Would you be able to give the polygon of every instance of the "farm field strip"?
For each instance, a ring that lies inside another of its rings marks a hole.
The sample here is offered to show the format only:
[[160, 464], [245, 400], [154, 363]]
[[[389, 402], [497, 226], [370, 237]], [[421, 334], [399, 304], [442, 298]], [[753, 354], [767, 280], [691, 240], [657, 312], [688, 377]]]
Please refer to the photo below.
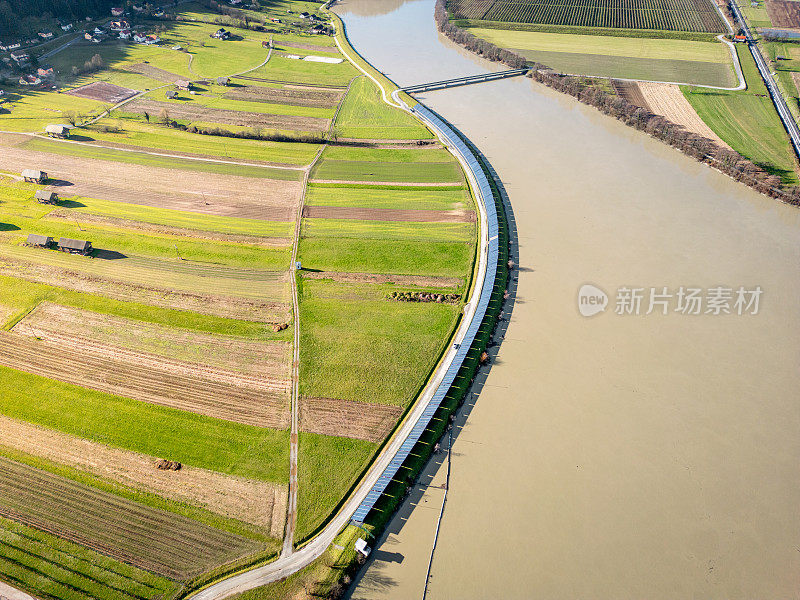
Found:
[[0, 512], [5, 516], [80, 544], [141, 568], [175, 579], [185, 579], [214, 566], [259, 550], [259, 544], [251, 540], [207, 526], [174, 513], [152, 508], [0, 457]]
[[312, 169], [311, 180], [333, 181], [351, 181], [390, 182], [413, 183], [418, 185], [436, 183], [459, 184], [463, 183], [463, 175], [458, 164], [453, 161], [449, 162], [397, 163], [381, 161], [352, 161], [323, 159]]
[[165, 471], [154, 468], [158, 458], [113, 447], [56, 431], [39, 427], [0, 415], [0, 435], [5, 445], [21, 452], [99, 476], [147, 493], [154, 493], [168, 499], [200, 505], [213, 512], [264, 528], [276, 537], [281, 535], [286, 503], [286, 485], [237, 477], [183, 464], [179, 471]]
[[84, 352], [80, 347], [64, 349], [61, 345], [3, 332], [0, 336], [0, 365], [71, 384], [158, 405], [249, 425], [282, 429], [288, 426], [288, 396], [284, 393], [252, 389], [218, 382], [194, 375], [178, 374], [151, 365], [143, 366], [126, 361]]
[[467, 189], [444, 189], [440, 188], [424, 189], [404, 187], [387, 188], [341, 184], [327, 184], [311, 183], [307, 190], [305, 203], [311, 207], [322, 206], [334, 206], [373, 209], [453, 211], [472, 211], [472, 206]]
[[328, 435], [354, 438], [374, 442], [380, 442], [390, 433], [403, 413], [403, 408], [396, 406], [388, 406], [369, 403], [322, 398], [301, 397], [300, 402], [300, 431]]
[[402, 222], [427, 223], [474, 223], [476, 218], [474, 212], [454, 210], [445, 211], [409, 209], [365, 208], [359, 207], [304, 205], [303, 218], [345, 219]]
[[242, 373], [266, 382], [279, 381], [288, 378], [289, 341], [265, 341], [220, 334], [211, 334], [198, 332], [95, 312], [45, 301], [40, 304], [14, 326], [13, 331], [22, 334], [33, 334], [39, 337], [49, 334], [70, 335], [79, 339], [90, 339], [97, 343], [108, 344], [124, 349], [162, 356], [166, 358], [224, 370], [230, 373]]
[[20, 587], [37, 590], [46, 597], [58, 598], [62, 600], [128, 600], [132, 598], [144, 600], [154, 600], [173, 593], [177, 587], [175, 583], [159, 576], [115, 560], [96, 552], [4, 518], [0, 518], [0, 570], [5, 578]]
[[302, 235], [306, 238], [346, 238], [409, 241], [456, 241], [469, 242], [475, 239], [475, 225], [468, 222], [421, 222], [315, 218], [303, 220]]
[[78, 271], [18, 260], [6, 260], [0, 255], [0, 275], [12, 277], [30, 282], [52, 286], [66, 290], [103, 296], [124, 302], [137, 302], [155, 307], [200, 313], [204, 315], [255, 322], [285, 322], [290, 318], [289, 305], [281, 301], [257, 300], [202, 294], [194, 292], [179, 292], [168, 288], [106, 280]]
[[240, 269], [198, 264], [189, 264], [185, 261], [128, 256], [116, 259], [90, 258], [67, 254], [52, 250], [0, 244], [0, 258], [23, 261], [78, 272], [113, 281], [146, 286], [150, 281], [165, 289], [212, 296], [226, 296], [236, 298], [270, 300], [282, 302], [287, 300], [287, 276], [285, 272], [273, 271], [249, 271]]
[[327, 130], [331, 120], [317, 117], [292, 116], [214, 108], [145, 99], [138, 99], [124, 106], [126, 112], [141, 114], [146, 113], [156, 115], [166, 112], [172, 119], [186, 120], [190, 122], [208, 122], [251, 127], [255, 126], [286, 130], [322, 132]]
[[[431, 277], [388, 274], [352, 273], [327, 271], [304, 272], [303, 280], [328, 280], [339, 283], [381, 285], [388, 284], [424, 290], [434, 289], [450, 292], [459, 288], [464, 285], [464, 279], [457, 277]], [[382, 294], [389, 293], [385, 289]]]
[[559, 25], [682, 31], [695, 32], [724, 33], [725, 29], [722, 19], [708, 0], [604, 0], [597, 2], [590, 0], [559, 0], [555, 3], [544, 0], [497, 0], [487, 7], [487, 3], [470, 0], [449, 0], [448, 7], [457, 19], [462, 19]]
[[339, 91], [321, 90], [301, 90], [289, 88], [276, 88], [248, 85], [238, 88], [234, 88], [224, 94], [224, 98], [228, 99], [281, 104], [322, 108], [335, 108], [344, 95]]

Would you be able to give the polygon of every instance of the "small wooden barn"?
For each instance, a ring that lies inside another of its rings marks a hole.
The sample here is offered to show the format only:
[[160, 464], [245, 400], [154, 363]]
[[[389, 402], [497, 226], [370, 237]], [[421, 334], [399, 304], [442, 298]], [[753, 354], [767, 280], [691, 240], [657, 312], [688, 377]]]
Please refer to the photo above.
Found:
[[229, 77], [226, 77], [222, 76], [217, 78], [217, 84], [221, 86], [228, 86], [230, 81]]
[[192, 85], [190, 81], [186, 80], [178, 80], [174, 82], [177, 89], [187, 91], [191, 89]]
[[70, 134], [70, 127], [66, 125], [51, 124], [46, 126], [45, 131], [47, 135], [51, 137], [62, 138], [68, 138]]
[[57, 204], [59, 199], [57, 193], [47, 190], [37, 190], [34, 196], [37, 201], [42, 204]]
[[165, 97], [168, 99], [176, 99], [178, 95], [177, 91], [172, 90], [166, 92]]
[[31, 169], [24, 169], [21, 174], [25, 182], [41, 184], [48, 179], [47, 173], [39, 170]]
[[74, 254], [89, 255], [93, 250], [91, 242], [66, 238], [60, 238], [57, 245], [58, 250]]
[[52, 237], [45, 236], [37, 234], [29, 234], [26, 242], [29, 246], [45, 248], [50, 248], [54, 246], [54, 241]]

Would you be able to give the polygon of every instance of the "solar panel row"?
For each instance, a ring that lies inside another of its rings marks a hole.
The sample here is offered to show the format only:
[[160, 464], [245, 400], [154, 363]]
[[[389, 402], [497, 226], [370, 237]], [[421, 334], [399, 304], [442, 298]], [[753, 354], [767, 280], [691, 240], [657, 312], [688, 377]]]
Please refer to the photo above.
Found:
[[440, 134], [448, 143], [467, 163], [477, 182], [480, 199], [486, 210], [488, 230], [488, 257], [486, 273], [473, 319], [459, 348], [444, 377], [411, 431], [373, 487], [358, 507], [351, 518], [352, 521], [363, 523], [367, 516], [386, 489], [418, 441], [441, 404], [461, 368], [485, 316], [494, 286], [499, 249], [498, 244], [498, 220], [491, 187], [478, 160], [469, 148], [443, 120], [420, 103], [411, 109]]

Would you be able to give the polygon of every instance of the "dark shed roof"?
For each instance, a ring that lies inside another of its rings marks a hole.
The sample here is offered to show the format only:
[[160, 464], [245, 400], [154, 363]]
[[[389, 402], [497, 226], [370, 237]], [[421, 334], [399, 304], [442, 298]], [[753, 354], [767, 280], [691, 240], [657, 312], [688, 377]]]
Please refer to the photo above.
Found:
[[59, 239], [58, 246], [62, 248], [84, 251], [91, 249], [91, 242], [87, 241], [71, 239], [63, 237]]
[[47, 246], [51, 245], [53, 241], [52, 237], [36, 234], [29, 234], [26, 242], [30, 245]]

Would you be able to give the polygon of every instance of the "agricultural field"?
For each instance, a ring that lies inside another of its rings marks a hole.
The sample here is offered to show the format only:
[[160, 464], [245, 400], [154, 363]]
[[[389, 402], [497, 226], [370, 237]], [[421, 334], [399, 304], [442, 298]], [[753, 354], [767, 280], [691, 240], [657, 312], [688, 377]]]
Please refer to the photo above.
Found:
[[788, 141], [788, 137], [769, 97], [766, 89], [757, 71], [754, 61], [747, 48], [738, 45], [739, 56], [748, 86], [744, 91], [733, 91], [711, 90], [682, 86], [682, 92], [704, 122], [729, 146], [767, 171], [780, 176], [784, 183], [797, 184], [798, 178], [795, 169], [795, 160]]
[[469, 28], [470, 32], [501, 47], [509, 49], [529, 59], [564, 73], [618, 78], [685, 83], [723, 87], [732, 87], [737, 84], [730, 51], [727, 46], [717, 41], [698, 41], [598, 35], [586, 35], [507, 30], [488, 28]]
[[[416, 118], [384, 104], [379, 89], [340, 53], [330, 35], [311, 35], [299, 12], [320, 15], [320, 3], [293, 0], [246, 11], [251, 25], [193, 2], [176, 4], [169, 20], [135, 17], [135, 30], [158, 33], [162, 43], [147, 46], [109, 38], [97, 44], [80, 41], [47, 59], [56, 71], [54, 89], [9, 89], [0, 130], [0, 149], [0, 580], [41, 599], [174, 599], [228, 571], [275, 559], [285, 540], [300, 545], [325, 524], [412, 404], [453, 333], [472, 280], [478, 216], [459, 163]], [[69, 139], [47, 138], [42, 131], [48, 124], [71, 124]], [[66, 239], [92, 241], [85, 255], [58, 250]], [[298, 469], [298, 510], [290, 511], [290, 473]], [[292, 389], [298, 389], [298, 436], [292, 432]], [[293, 346], [300, 345], [300, 374], [292, 377]], [[23, 170], [47, 171], [41, 181], [23, 180]], [[232, 34], [224, 41], [211, 36], [222, 25]], [[178, 89], [177, 80], [191, 80], [191, 89]], [[295, 248], [302, 270], [290, 263]], [[30, 236], [44, 236], [44, 248]]]
[[726, 31], [722, 19], [709, 0], [638, 0], [630, 1], [614, 0], [601, 4], [588, 0], [566, 0], [556, 3], [539, 0], [449, 0], [448, 8], [456, 19], [586, 27], [621, 28], [694, 32], [722, 33]]

